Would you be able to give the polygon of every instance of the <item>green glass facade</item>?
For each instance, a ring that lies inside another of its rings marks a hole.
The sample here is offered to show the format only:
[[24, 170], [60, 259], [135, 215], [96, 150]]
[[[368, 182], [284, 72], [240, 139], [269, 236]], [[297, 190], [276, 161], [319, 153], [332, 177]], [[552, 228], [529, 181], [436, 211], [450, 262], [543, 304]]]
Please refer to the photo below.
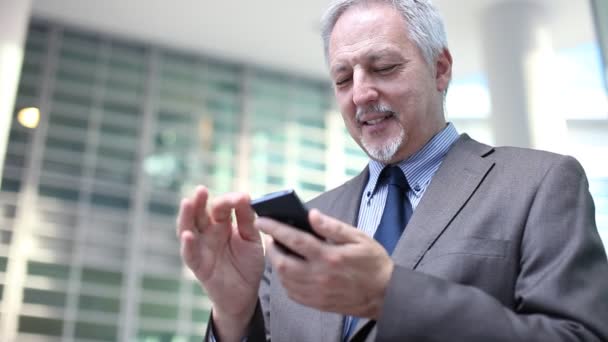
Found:
[[52, 22], [34, 21], [30, 28], [15, 109], [32, 106], [41, 108], [41, 123], [36, 129], [26, 129], [13, 119], [0, 194], [0, 296], [5, 317], [12, 314], [18, 322], [18, 338], [42, 340], [131, 341], [199, 341], [205, 329], [211, 303], [181, 263], [174, 223], [180, 197], [191, 192], [195, 184], [207, 184], [213, 194], [240, 189], [258, 195], [290, 186], [308, 199], [354, 172], [339, 164], [326, 168], [330, 148], [342, 154], [349, 139], [340, 125], [327, 126], [332, 117], [332, 91], [326, 83], [154, 46], [78, 30]]

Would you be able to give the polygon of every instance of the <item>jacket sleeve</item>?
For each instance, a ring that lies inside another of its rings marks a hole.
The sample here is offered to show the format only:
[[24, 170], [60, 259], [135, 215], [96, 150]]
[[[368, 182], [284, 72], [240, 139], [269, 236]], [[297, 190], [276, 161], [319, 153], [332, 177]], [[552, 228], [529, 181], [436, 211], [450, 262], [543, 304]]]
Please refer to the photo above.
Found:
[[608, 262], [596, 227], [593, 201], [588, 190], [588, 183], [581, 166], [572, 157], [563, 157], [551, 166], [540, 183], [529, 210], [520, 243], [519, 270], [513, 291], [515, 306], [507, 307], [481, 289], [452, 282], [396, 265], [387, 289], [383, 309], [377, 324], [378, 341], [408, 340], [416, 341], [608, 341]]

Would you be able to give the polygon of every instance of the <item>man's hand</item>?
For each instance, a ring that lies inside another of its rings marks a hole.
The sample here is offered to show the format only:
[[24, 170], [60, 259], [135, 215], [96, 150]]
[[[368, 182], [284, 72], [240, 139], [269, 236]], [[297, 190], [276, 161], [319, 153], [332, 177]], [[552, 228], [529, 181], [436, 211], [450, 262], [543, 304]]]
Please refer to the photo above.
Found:
[[[324, 311], [377, 319], [382, 309], [385, 290], [392, 273], [394, 265], [384, 248], [373, 239], [355, 228], [321, 213], [313, 208], [308, 217], [314, 230], [330, 242], [321, 241], [312, 235], [267, 218], [257, 218], [256, 227], [271, 237], [266, 241], [267, 253], [274, 270], [278, 275], [290, 298], [298, 303]], [[284, 253], [274, 245], [274, 239], [305, 258], [303, 259]]]
[[[200, 185], [193, 196], [182, 200], [177, 221], [177, 235], [180, 241], [182, 257], [185, 263], [192, 271], [203, 287], [213, 303], [213, 319], [218, 337], [224, 341], [241, 339], [254, 312], [257, 300], [257, 293], [264, 266], [264, 258], [261, 238], [253, 223], [255, 216], [250, 206], [249, 196], [242, 193], [230, 193], [219, 197], [207, 208], [208, 190]], [[236, 216], [236, 225], [232, 221], [232, 211]]]

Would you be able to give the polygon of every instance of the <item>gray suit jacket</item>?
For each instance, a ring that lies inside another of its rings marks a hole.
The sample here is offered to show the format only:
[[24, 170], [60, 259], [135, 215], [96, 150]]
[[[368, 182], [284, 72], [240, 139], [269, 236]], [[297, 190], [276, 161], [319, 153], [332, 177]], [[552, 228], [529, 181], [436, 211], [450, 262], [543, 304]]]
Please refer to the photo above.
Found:
[[[583, 169], [573, 158], [544, 152], [507, 147], [495, 148], [481, 144], [463, 134], [449, 151], [408, 224], [392, 256], [396, 266], [387, 289], [382, 313], [378, 321], [360, 320], [352, 340], [374, 341], [608, 341], [608, 262], [595, 224], [593, 203]], [[289, 299], [279, 280], [268, 265], [260, 289], [260, 304], [251, 325], [249, 340], [298, 341], [341, 341], [343, 315], [308, 308]], [[308, 205], [355, 226], [362, 192], [369, 174], [365, 170], [359, 176], [311, 201]]]

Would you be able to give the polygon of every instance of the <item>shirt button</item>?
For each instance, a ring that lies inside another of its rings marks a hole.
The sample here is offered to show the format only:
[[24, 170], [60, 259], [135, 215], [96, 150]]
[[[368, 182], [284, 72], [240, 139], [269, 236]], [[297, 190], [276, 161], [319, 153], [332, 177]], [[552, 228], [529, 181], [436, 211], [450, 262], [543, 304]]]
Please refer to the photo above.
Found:
[[415, 185], [414, 190], [417, 192], [421, 191], [421, 186], [419, 185]]

